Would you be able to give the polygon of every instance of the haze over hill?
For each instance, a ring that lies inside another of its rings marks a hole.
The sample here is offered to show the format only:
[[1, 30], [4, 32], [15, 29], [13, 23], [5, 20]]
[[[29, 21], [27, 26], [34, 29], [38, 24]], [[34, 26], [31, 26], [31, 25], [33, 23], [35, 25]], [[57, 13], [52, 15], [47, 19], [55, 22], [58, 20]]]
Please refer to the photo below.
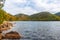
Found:
[[60, 12], [59, 12], [54, 15], [60, 16]]

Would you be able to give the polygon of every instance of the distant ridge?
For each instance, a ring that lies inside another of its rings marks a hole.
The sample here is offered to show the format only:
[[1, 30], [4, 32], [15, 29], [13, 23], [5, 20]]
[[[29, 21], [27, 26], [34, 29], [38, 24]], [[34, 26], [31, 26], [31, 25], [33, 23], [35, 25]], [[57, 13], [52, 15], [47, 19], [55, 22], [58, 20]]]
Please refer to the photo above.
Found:
[[60, 16], [60, 12], [58, 12], [54, 15]]
[[30, 16], [33, 21], [38, 21], [36, 20], [41, 21], [53, 21], [60, 20], [60, 18], [59, 17], [55, 15], [50, 13], [51, 12], [39, 12], [41, 13], [37, 13]]
[[18, 15], [14, 15], [19, 18], [20, 21], [29, 21], [30, 19], [28, 15], [24, 14], [16, 14]]
[[49, 12], [39, 12], [41, 13], [37, 13], [29, 16], [30, 15], [22, 14], [18, 14], [14, 16], [21, 18], [18, 20], [27, 21], [59, 21], [60, 19], [60, 17], [54, 14], [52, 14]]

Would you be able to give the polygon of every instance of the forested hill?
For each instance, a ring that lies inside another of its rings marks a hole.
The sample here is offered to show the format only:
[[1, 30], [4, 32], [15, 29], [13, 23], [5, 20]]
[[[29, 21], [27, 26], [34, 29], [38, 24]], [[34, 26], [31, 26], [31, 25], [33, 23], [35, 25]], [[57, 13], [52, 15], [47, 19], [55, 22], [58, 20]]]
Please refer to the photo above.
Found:
[[60, 17], [59, 17], [56, 15], [49, 12], [39, 12], [41, 13], [37, 13], [30, 16], [31, 20], [35, 21], [39, 20], [38, 21], [42, 20], [40, 21], [54, 21], [58, 20], [56, 21], [60, 20]]
[[36, 13], [32, 15], [29, 15], [29, 16], [25, 14], [20, 14], [14, 15], [20, 19], [18, 20], [27, 21], [59, 21], [60, 19], [60, 17], [56, 15], [49, 12], [39, 12], [41, 13]]
[[19, 21], [29, 21], [30, 19], [29, 15], [24, 14], [20, 13], [16, 15], [15, 16], [19, 18]]
[[0, 23], [2, 23], [4, 21], [60, 21], [60, 16], [59, 15], [60, 13], [56, 14], [53, 14], [49, 12], [42, 12], [31, 15], [21, 14], [21, 13], [14, 15], [12, 15], [1, 9], [0, 10]]
[[15, 21], [17, 18], [18, 20], [18, 18], [8, 13], [1, 9], [0, 10], [0, 23], [2, 23], [4, 21]]

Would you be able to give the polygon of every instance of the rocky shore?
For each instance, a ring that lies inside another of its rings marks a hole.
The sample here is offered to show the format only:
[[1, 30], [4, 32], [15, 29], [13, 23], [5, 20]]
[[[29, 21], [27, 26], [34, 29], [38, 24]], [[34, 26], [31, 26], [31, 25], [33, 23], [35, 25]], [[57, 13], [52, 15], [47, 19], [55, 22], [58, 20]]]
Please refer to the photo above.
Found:
[[0, 26], [0, 40], [5, 39], [20, 39], [21, 38], [21, 34], [20, 36], [19, 33], [15, 31], [10, 31], [12, 32], [7, 33], [3, 36], [2, 32], [3, 34], [3, 31], [6, 31], [12, 28], [13, 26], [13, 24], [7, 21], [4, 21]]

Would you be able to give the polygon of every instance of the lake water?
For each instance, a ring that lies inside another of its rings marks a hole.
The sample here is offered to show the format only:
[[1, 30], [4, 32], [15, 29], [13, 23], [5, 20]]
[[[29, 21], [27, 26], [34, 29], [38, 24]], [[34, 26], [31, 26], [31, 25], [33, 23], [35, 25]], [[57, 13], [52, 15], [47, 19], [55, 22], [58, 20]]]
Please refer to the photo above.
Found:
[[16, 26], [11, 29], [11, 30], [19, 32], [22, 36], [23, 37], [19, 40], [60, 40], [60, 21], [17, 21], [13, 23], [17, 23], [13, 26]]

